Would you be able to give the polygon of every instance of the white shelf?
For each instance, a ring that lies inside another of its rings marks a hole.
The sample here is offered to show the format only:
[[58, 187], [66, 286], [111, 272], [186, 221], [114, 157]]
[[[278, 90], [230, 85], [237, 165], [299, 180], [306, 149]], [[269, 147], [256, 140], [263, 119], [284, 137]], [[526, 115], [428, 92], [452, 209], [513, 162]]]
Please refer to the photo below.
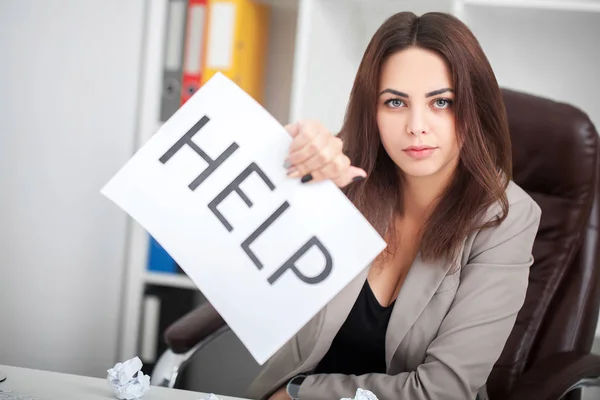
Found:
[[163, 273], [153, 272], [146, 272], [144, 275], [144, 281], [146, 284], [150, 284], [173, 287], [185, 289], [199, 290], [193, 282], [188, 276], [180, 274]]
[[464, 4], [469, 6], [472, 5], [481, 6], [518, 8], [541, 9], [549, 9], [563, 11], [596, 12], [600, 12], [600, 1], [596, 0], [464, 0]]

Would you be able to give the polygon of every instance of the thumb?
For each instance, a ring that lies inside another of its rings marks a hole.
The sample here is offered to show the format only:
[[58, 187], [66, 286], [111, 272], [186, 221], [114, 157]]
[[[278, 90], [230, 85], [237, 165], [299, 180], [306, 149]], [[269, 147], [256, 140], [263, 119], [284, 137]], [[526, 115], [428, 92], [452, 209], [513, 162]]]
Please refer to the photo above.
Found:
[[298, 122], [294, 122], [296, 123], [291, 123], [284, 126], [284, 127], [288, 133], [292, 138], [298, 135], [300, 128], [300, 123]]
[[367, 175], [366, 171], [360, 168], [354, 166], [350, 166], [342, 175], [333, 181], [340, 189], [354, 182], [357, 182], [366, 179]]

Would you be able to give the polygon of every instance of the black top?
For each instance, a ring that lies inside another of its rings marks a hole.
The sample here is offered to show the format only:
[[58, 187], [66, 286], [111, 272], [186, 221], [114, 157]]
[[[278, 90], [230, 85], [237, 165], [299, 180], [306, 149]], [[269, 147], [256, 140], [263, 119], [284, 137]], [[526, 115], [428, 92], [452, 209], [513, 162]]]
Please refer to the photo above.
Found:
[[371, 289], [367, 281], [366, 281], [349, 315], [334, 339], [330, 348], [313, 373], [337, 373], [349, 375], [360, 375], [370, 373], [386, 373], [385, 352], [385, 339], [387, 327], [393, 308], [394, 302], [386, 307], [381, 306]]

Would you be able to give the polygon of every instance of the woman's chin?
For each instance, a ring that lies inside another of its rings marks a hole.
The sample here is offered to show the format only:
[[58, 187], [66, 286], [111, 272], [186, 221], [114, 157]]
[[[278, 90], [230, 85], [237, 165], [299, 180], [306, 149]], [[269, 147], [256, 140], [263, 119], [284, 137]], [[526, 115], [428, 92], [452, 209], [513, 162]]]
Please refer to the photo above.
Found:
[[403, 173], [406, 177], [415, 178], [426, 178], [435, 175], [439, 172], [439, 168], [435, 168], [434, 166], [427, 166], [424, 165], [420, 166], [412, 166], [404, 168], [400, 167]]

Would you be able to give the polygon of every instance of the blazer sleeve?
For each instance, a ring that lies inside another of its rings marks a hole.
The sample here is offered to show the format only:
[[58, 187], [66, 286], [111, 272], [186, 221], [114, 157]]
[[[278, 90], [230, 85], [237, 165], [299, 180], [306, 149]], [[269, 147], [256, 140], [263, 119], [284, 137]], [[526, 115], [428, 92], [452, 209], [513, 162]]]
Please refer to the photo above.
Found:
[[528, 284], [529, 268], [533, 264], [532, 247], [539, 226], [541, 210], [531, 198], [526, 197], [510, 205], [508, 214], [504, 221], [495, 227], [482, 229], [476, 236], [467, 262], [462, 268], [461, 279], [453, 304], [443, 321], [437, 335], [428, 348], [425, 360], [416, 370], [395, 375], [379, 374], [367, 374], [359, 376], [336, 374], [319, 374], [309, 375], [300, 387], [299, 400], [328, 400], [354, 396], [358, 387], [370, 390], [381, 400], [424, 400], [440, 398], [461, 400], [474, 399], [479, 388], [485, 384], [493, 366], [499, 357], [514, 325], [518, 313], [524, 302]]

